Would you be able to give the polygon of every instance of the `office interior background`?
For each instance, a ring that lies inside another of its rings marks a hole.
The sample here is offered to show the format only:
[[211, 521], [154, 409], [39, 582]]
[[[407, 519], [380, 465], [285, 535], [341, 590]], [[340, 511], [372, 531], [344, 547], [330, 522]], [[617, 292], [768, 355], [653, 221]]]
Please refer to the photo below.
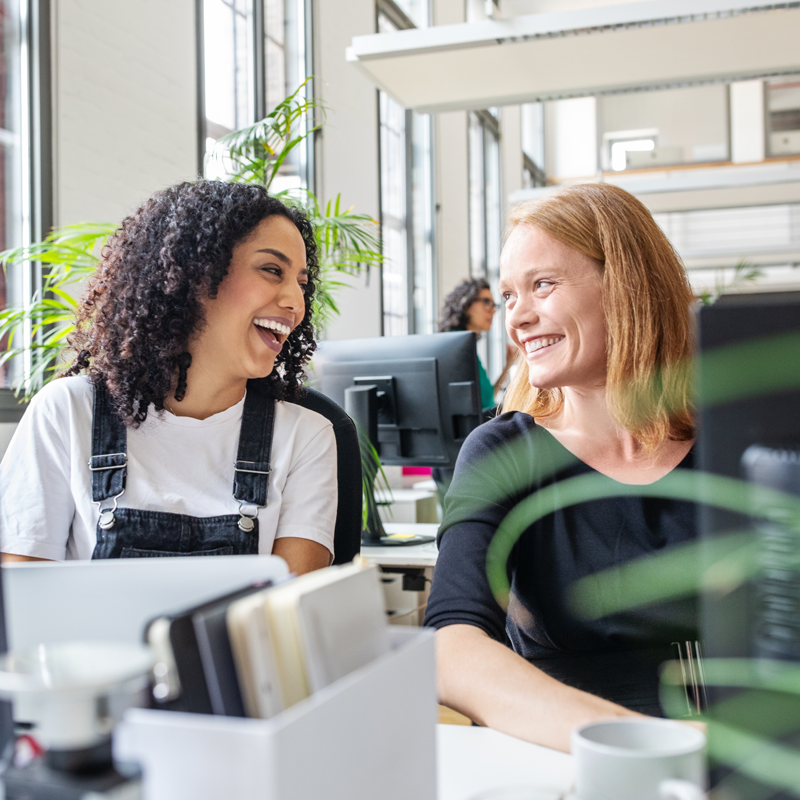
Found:
[[[324, 125], [283, 165], [277, 188], [309, 187], [323, 202], [341, 195], [342, 205], [372, 215], [381, 225], [385, 266], [349, 280], [336, 298], [342, 313], [325, 330], [326, 339], [434, 333], [442, 300], [464, 277], [481, 276], [496, 284], [504, 221], [510, 204], [574, 181], [611, 181], [633, 192], [648, 206], [686, 263], [695, 291], [800, 291], [800, 55], [796, 3], [576, 0], [13, 0], [0, 1], [0, 149], [0, 250], [38, 240], [53, 227], [88, 221], [118, 222], [156, 189], [200, 175], [222, 177], [213, 153], [218, 137], [259, 120], [309, 77], [304, 92], [325, 105]], [[19, 267], [0, 278], [0, 305], [25, 303], [37, 291], [38, 270]], [[505, 340], [500, 309], [493, 330], [479, 345], [492, 379], [505, 363]], [[4, 450], [20, 412], [8, 388], [8, 368], [0, 374], [0, 450]], [[735, 265], [746, 258], [762, 272], [756, 280], [732, 286]], [[541, 28], [522, 36], [521, 20]]]

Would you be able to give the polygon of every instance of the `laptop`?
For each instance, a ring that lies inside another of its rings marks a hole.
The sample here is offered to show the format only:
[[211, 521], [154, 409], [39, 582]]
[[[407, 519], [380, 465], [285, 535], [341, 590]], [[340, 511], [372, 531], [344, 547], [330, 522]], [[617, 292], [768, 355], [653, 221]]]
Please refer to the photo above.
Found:
[[83, 640], [111, 640], [141, 643], [145, 624], [155, 617], [204, 603], [258, 581], [283, 582], [288, 576], [288, 568], [283, 560], [274, 556], [243, 555], [55, 562], [30, 562], [7, 564], [2, 567], [8, 645], [10, 650], [20, 650], [44, 643]]

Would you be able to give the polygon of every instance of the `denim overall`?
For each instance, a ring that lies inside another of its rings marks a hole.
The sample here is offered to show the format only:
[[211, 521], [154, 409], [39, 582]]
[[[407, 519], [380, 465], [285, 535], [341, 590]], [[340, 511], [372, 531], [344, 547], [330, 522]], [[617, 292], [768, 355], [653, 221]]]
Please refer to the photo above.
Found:
[[233, 496], [239, 503], [239, 513], [203, 518], [180, 514], [117, 507], [117, 500], [124, 493], [127, 469], [127, 430], [113, 411], [105, 385], [95, 384], [92, 430], [92, 456], [89, 462], [92, 479], [92, 498], [101, 511], [97, 527], [97, 541], [91, 559], [183, 556], [257, 554], [259, 541], [258, 508], [266, 507], [275, 411], [275, 402], [258, 383], [250, 381], [247, 386], [236, 461], [234, 467]]

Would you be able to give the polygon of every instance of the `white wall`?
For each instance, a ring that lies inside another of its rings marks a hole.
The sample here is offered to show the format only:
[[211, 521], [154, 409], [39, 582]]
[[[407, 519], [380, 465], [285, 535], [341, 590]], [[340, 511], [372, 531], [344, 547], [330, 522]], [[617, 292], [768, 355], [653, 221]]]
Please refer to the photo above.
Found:
[[545, 115], [547, 150], [547, 176], [556, 179], [583, 178], [593, 176], [598, 172], [597, 153], [597, 141], [596, 100], [593, 96], [549, 102], [546, 104]]
[[53, 4], [54, 51], [53, 56], [54, 94], [55, 217], [57, 225], [87, 220], [117, 222], [154, 191], [178, 181], [195, 177], [197, 164], [196, 103], [197, 72], [196, 68], [194, 0], [138, 0], [129, 3], [116, 0], [57, 0]]
[[[379, 213], [378, 107], [376, 88], [355, 66], [345, 60], [345, 48], [350, 45], [353, 36], [375, 32], [375, 0], [349, 0], [345, 3], [315, 0], [313, 9], [315, 34], [314, 71], [319, 78], [315, 85], [315, 94], [328, 106], [327, 119], [317, 141], [317, 153], [319, 160], [317, 194], [324, 202], [341, 193], [343, 208], [353, 206], [355, 212], [371, 214], [377, 220]], [[381, 334], [381, 296], [380, 275], [374, 270], [369, 276], [349, 279], [352, 289], [343, 289], [335, 296], [342, 314], [330, 324], [325, 334], [327, 339], [338, 339], [377, 336]]]
[[765, 156], [764, 83], [761, 79], [732, 83], [730, 89], [731, 161], [737, 163], [758, 162], [764, 160]]

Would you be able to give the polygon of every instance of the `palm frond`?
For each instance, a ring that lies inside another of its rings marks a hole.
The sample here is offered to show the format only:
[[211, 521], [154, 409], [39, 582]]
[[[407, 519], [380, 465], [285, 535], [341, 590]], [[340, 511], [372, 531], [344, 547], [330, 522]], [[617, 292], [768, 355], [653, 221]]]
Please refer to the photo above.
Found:
[[[67, 337], [73, 329], [76, 300], [64, 287], [77, 283], [89, 277], [96, 269], [102, 247], [118, 226], [112, 224], [88, 222], [70, 225], [53, 230], [44, 240], [26, 247], [13, 248], [0, 253], [0, 259], [6, 272], [10, 267], [28, 263], [41, 263], [44, 274], [41, 288], [26, 306], [0, 310], [0, 340], [8, 336], [6, 349], [2, 354], [2, 363], [15, 358], [25, 361], [24, 356], [29, 355], [30, 371], [16, 378], [12, 387], [18, 397], [21, 393], [27, 400], [58, 372], [58, 362]], [[29, 341], [20, 341], [27, 326]]]
[[[216, 142], [220, 150], [207, 156], [208, 160], [220, 159], [229, 180], [246, 183], [257, 183], [269, 187], [289, 154], [303, 141], [320, 128], [322, 123], [312, 125], [307, 122], [316, 109], [325, 110], [324, 104], [319, 101], [306, 99], [303, 93], [310, 78], [300, 85], [296, 91], [281, 102], [263, 119], [251, 125], [223, 136]], [[295, 134], [296, 127], [305, 121], [305, 129]]]
[[724, 294], [740, 291], [748, 284], [756, 281], [765, 274], [762, 269], [747, 259], [741, 259], [734, 267], [734, 271], [732, 279], [728, 281], [724, 280], [724, 276], [716, 280], [713, 289], [704, 289], [698, 296], [701, 305], [709, 305], [714, 303]]

